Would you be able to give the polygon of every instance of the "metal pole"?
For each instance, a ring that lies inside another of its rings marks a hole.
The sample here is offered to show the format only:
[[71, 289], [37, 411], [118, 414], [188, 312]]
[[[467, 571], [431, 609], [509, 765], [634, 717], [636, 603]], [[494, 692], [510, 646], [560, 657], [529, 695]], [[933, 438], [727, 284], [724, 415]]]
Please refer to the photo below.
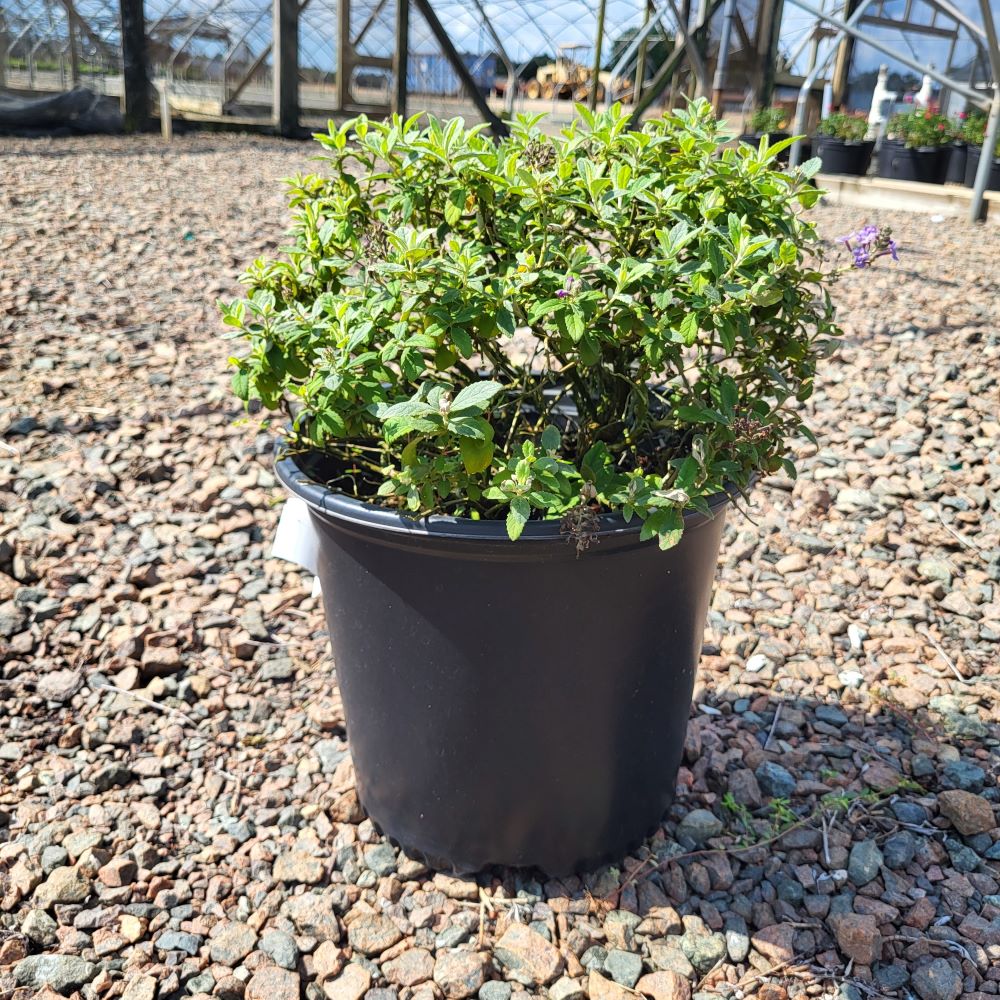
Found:
[[[641, 95], [645, 74], [645, 66], [649, 36], [644, 34], [638, 48], [633, 88], [632, 104], [638, 100]], [[643, 6], [644, 10], [643, 29], [650, 21], [652, 0], [648, 0]], [[613, 74], [611, 80], [615, 80]]]
[[513, 116], [514, 102], [514, 94], [517, 84], [517, 74], [512, 61], [509, 57], [503, 44], [480, 0], [473, 0], [481, 16], [483, 25], [490, 36], [496, 48], [497, 53], [504, 64], [507, 75], [508, 82], [505, 92], [504, 109], [507, 116]]
[[405, 117], [406, 113], [407, 82], [409, 53], [409, 0], [396, 0], [395, 42], [393, 59], [394, 85], [392, 107], [393, 112]]
[[722, 93], [727, 69], [732, 30], [732, 26], [735, 9], [735, 0], [726, 0], [715, 72], [712, 88], [712, 104], [714, 113], [718, 117], [722, 99]]
[[980, 4], [993, 82], [993, 97], [983, 145], [974, 184], [969, 217], [971, 221], [978, 221], [982, 218], [984, 197], [1000, 131], [1000, 46], [989, 0], [980, 0]]
[[607, 4], [607, 0], [600, 0], [597, 17], [594, 60], [589, 98], [588, 102], [591, 112], [596, 110], [600, 80], [601, 61]]
[[169, 142], [172, 138], [172, 123], [171, 110], [169, 98], [169, 81], [164, 79], [160, 91], [160, 112], [161, 134], [163, 140]]
[[[832, 58], [841, 51], [841, 43], [847, 31], [843, 29], [820, 61], [814, 61], [800, 89], [797, 100], [793, 134], [798, 135], [803, 134], [805, 127], [805, 118], [808, 95], [820, 73], [824, 71]], [[857, 23], [873, 0], [861, 0], [845, 24], [845, 28]], [[794, 143], [790, 149], [789, 162], [790, 167], [798, 165], [801, 154], [801, 143]], [[823, 14], [816, 24], [817, 30], [822, 18], [827, 15]]]

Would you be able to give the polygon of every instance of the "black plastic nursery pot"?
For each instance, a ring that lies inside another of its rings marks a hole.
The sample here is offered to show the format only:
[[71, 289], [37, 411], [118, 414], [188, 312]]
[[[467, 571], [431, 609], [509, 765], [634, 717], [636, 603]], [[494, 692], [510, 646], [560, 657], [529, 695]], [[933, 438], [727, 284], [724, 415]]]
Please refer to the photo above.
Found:
[[711, 519], [691, 511], [680, 544], [662, 552], [654, 540], [640, 543], [638, 525], [606, 514], [592, 545], [579, 558], [555, 521], [528, 521], [518, 542], [508, 541], [503, 522], [440, 517], [417, 520], [331, 491], [311, 477], [309, 455], [280, 458], [275, 469], [284, 486], [307, 503], [320, 543], [317, 565], [361, 803], [380, 829], [408, 853], [440, 868], [469, 873], [494, 864], [537, 867], [554, 876], [582, 871], [622, 857], [656, 829], [671, 801], [682, 750], [728, 496], [714, 497]]
[[874, 145], [872, 141], [851, 142], [828, 136], [818, 136], [814, 139], [815, 153], [822, 161], [822, 172], [854, 176], [864, 176], [868, 170]]
[[[978, 170], [982, 151], [981, 147], [969, 146], [967, 152], [964, 182], [967, 187], [974, 187], [976, 174]], [[987, 181], [987, 190], [995, 191], [1000, 190], [1000, 158], [994, 157], [991, 166]]]
[[945, 183], [964, 184], [965, 180], [968, 146], [964, 143], [954, 143], [949, 147], [950, 151], [945, 179]]
[[898, 140], [884, 139], [878, 153], [877, 170], [878, 176], [883, 178], [937, 184], [943, 184], [946, 175], [950, 148], [946, 146], [932, 147], [907, 148], [904, 143]]

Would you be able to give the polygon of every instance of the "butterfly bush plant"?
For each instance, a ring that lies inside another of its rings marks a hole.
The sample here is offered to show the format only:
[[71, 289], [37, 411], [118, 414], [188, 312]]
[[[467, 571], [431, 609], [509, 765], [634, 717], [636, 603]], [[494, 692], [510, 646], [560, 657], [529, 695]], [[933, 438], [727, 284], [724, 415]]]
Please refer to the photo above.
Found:
[[800, 404], [810, 396], [818, 360], [829, 353], [838, 336], [817, 232], [803, 213], [820, 195], [810, 181], [819, 161], [788, 171], [776, 170], [775, 157], [788, 143], [730, 148], [705, 101], [633, 128], [621, 108], [581, 116], [555, 138], [542, 133], [538, 117], [520, 116], [499, 142], [456, 119], [447, 123], [417, 116], [380, 123], [360, 117], [317, 137], [324, 150], [325, 171], [292, 181], [293, 230], [282, 258], [256, 261], [247, 274], [248, 297], [223, 307], [224, 319], [247, 349], [233, 360], [235, 394], [290, 415], [289, 448], [323, 457], [321, 477], [332, 489], [418, 517], [437, 514], [504, 521], [514, 540], [529, 519], [559, 519], [577, 541], [594, 533], [603, 514], [618, 513], [666, 549], [680, 540], [686, 508], [709, 512], [709, 499], [725, 490], [745, 490], [756, 473], [795, 472], [786, 456], [790, 439], [805, 434]]

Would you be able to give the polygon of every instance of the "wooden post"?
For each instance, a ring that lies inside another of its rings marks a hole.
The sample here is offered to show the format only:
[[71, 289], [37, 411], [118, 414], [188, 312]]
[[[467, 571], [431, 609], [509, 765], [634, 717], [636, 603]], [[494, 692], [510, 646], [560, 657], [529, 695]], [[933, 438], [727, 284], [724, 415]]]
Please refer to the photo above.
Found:
[[68, 41], [70, 58], [72, 87], [76, 87], [80, 82], [80, 68], [79, 47], [77, 35], [77, 20], [74, 9], [71, 4], [64, 4], [67, 16]]
[[600, 0], [600, 4], [598, 9], [595, 39], [594, 61], [588, 101], [589, 108], [592, 112], [596, 110], [600, 80], [601, 63], [607, 0]]
[[350, 35], [351, 5], [350, 0], [337, 0], [337, 58], [335, 86], [336, 106], [338, 110], [344, 110], [350, 102], [350, 87], [349, 83], [352, 70], [351, 59], [351, 42]]
[[392, 105], [392, 111], [405, 117], [406, 112], [407, 79], [409, 51], [409, 0], [396, 0], [396, 18], [394, 60], [394, 85]]
[[295, 134], [299, 124], [299, 89], [298, 34], [299, 6], [297, 0], [273, 0], [273, 115], [278, 134], [288, 137]]
[[145, 28], [144, 0], [119, 0], [123, 73], [123, 85], [122, 104], [125, 129], [129, 132], [146, 130], [150, 117], [150, 88]]
[[172, 116], [169, 95], [169, 81], [163, 80], [160, 92], [160, 112], [161, 134], [163, 140], [169, 142], [172, 138]]

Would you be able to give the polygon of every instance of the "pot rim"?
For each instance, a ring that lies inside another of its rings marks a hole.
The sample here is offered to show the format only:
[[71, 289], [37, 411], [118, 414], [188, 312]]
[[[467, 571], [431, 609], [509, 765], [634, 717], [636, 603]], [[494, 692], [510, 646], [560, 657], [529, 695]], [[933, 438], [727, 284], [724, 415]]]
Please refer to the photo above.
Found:
[[[435, 514], [420, 518], [408, 516], [397, 510], [360, 500], [330, 488], [310, 478], [297, 462], [296, 456], [283, 450], [279, 441], [274, 470], [281, 483], [293, 494], [301, 499], [315, 512], [348, 524], [390, 534], [473, 541], [510, 542], [504, 520], [484, 520]], [[686, 510], [683, 519], [685, 532], [706, 523], [722, 512], [740, 492], [734, 483], [724, 491], [707, 498], [712, 516], [707, 516], [696, 510]], [[599, 515], [597, 538], [638, 536], [642, 523], [637, 517], [627, 523], [621, 514], [608, 512]], [[560, 519], [528, 520], [518, 541], [540, 541], [565, 540]]]

